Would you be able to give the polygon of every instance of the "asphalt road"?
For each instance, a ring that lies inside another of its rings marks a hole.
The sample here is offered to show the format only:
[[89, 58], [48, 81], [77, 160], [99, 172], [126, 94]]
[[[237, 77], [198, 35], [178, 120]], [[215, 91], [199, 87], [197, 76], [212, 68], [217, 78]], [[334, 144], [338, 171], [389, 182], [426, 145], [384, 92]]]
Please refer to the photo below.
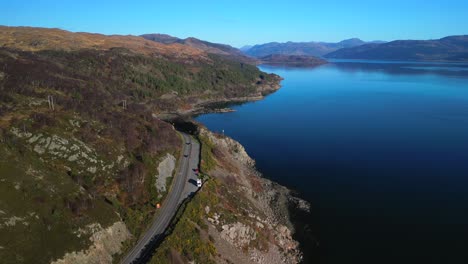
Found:
[[162, 236], [176, 213], [179, 206], [183, 200], [197, 191], [196, 181], [197, 177], [195, 174], [194, 169], [198, 168], [200, 148], [198, 142], [192, 140], [190, 136], [184, 133], [182, 133], [184, 140], [184, 147], [182, 159], [177, 170], [173, 183], [169, 192], [161, 207], [157, 213], [151, 226], [139, 240], [132, 250], [129, 252], [121, 262], [122, 264], [139, 263], [145, 262], [150, 256], [152, 252], [146, 247], [151, 247], [151, 243], [157, 242]]

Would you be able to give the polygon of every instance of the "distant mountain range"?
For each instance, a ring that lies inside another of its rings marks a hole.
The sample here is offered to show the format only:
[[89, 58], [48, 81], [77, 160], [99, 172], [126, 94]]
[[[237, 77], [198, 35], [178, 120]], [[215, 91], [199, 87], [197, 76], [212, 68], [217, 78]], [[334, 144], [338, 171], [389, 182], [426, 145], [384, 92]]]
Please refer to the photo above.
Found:
[[195, 48], [203, 51], [207, 53], [215, 54], [220, 55], [236, 60], [252, 64], [256, 64], [257, 60], [253, 58], [249, 57], [244, 54], [238, 49], [228, 45], [215, 43], [210, 42], [191, 37], [184, 39], [179, 38], [164, 34], [145, 34], [140, 36], [145, 39], [164, 44], [172, 44], [176, 43]]
[[369, 43], [382, 43], [381, 41], [375, 42], [365, 42], [357, 38], [352, 38], [335, 43], [319, 42], [289, 42], [283, 43], [273, 42], [264, 44], [256, 45], [252, 47], [246, 46], [240, 49], [245, 53], [250, 56], [259, 58], [274, 54], [295, 55], [317, 56], [319, 57], [343, 48], [348, 48], [363, 45]]
[[462, 35], [460, 36], [451, 36], [435, 40], [398, 40], [386, 43], [375, 44], [375, 43], [345, 48], [327, 54], [323, 57], [338, 59], [359, 59], [382, 60], [405, 60], [428, 61], [468, 61], [468, 35]]
[[253, 45], [246, 45], [242, 47], [241, 46], [240, 51], [245, 52], [253, 47]]
[[320, 61], [315, 57], [320, 57], [330, 59], [358, 59], [381, 60], [434, 61], [468, 61], [468, 35], [450, 36], [435, 40], [397, 40], [389, 42], [378, 41], [366, 42], [358, 38], [352, 38], [335, 43], [323, 42], [290, 42], [282, 43], [274, 42], [250, 46], [245, 46], [239, 49], [223, 44], [214, 43], [193, 38], [182, 39], [164, 34], [147, 34], [141, 36], [145, 39], [168, 45], [175, 44], [179, 44], [200, 50], [206, 53], [217, 54], [235, 60], [251, 64], [267, 63], [272, 64], [296, 64], [302, 61], [305, 64], [315, 64]]

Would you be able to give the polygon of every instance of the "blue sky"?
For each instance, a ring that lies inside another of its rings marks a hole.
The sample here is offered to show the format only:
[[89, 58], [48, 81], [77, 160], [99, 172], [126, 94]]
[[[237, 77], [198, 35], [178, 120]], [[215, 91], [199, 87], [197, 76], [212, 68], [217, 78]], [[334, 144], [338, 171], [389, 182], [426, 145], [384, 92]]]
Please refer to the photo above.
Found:
[[210, 41], [230, 44], [239, 47], [246, 44], [256, 44], [274, 41], [282, 42], [289, 41], [336, 41], [357, 36], [364, 40], [425, 39], [432, 39], [451, 35], [468, 34], [468, 0], [387, 0], [362, 0], [346, 1], [332, 0], [320, 1], [310, 0], [266, 1], [244, 0], [205, 0], [187, 1], [173, 0], [169, 1], [153, 0], [114, 1], [84, 0], [28, 0], [0, 0], [1, 13], [0, 25], [54, 27], [75, 31], [82, 31], [109, 34], [123, 34], [164, 33], [184, 38], [191, 36]]

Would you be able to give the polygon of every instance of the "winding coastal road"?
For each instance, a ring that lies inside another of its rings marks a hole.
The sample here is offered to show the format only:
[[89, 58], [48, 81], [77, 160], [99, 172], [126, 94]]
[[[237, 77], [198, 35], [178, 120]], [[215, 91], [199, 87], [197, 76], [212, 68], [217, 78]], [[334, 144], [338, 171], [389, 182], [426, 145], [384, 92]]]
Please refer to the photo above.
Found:
[[191, 136], [184, 133], [181, 133], [184, 139], [184, 145], [183, 154], [172, 185], [167, 196], [158, 212], [157, 213], [151, 226], [139, 240], [132, 250], [123, 258], [121, 262], [123, 264], [138, 263], [144, 262], [149, 258], [152, 253], [147, 247], [152, 243], [157, 242], [162, 236], [176, 213], [179, 206], [186, 198], [197, 191], [196, 181], [197, 177], [194, 171], [194, 169], [198, 168], [200, 147], [198, 142], [192, 140]]

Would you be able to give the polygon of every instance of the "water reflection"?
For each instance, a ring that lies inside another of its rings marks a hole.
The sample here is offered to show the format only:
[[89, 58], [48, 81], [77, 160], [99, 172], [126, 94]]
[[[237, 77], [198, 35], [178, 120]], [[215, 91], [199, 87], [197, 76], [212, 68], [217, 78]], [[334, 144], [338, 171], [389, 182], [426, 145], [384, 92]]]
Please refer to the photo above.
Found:
[[409, 75], [432, 74], [447, 76], [465, 77], [468, 78], [468, 63], [426, 62], [383, 61], [355, 60], [330, 60], [328, 64], [311, 67], [295, 67], [264, 65], [262, 65], [262, 68], [268, 71], [275, 71], [279, 70], [284, 71], [307, 70], [320, 67], [327, 68], [335, 68], [348, 73], [373, 72], [377, 72], [396, 75]]

